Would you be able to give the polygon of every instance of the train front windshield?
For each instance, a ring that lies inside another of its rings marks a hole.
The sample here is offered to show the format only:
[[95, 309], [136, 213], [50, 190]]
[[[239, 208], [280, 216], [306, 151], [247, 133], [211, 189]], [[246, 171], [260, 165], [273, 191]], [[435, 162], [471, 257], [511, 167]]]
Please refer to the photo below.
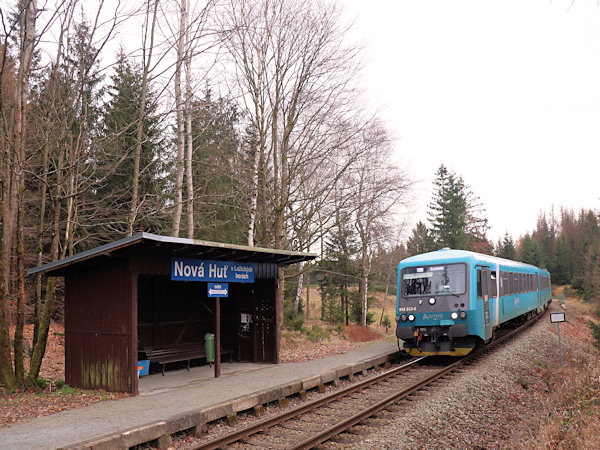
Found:
[[465, 293], [466, 279], [466, 269], [464, 264], [451, 264], [447, 265], [442, 265], [406, 268], [402, 270], [402, 297], [411, 297], [427, 295], [460, 295]]

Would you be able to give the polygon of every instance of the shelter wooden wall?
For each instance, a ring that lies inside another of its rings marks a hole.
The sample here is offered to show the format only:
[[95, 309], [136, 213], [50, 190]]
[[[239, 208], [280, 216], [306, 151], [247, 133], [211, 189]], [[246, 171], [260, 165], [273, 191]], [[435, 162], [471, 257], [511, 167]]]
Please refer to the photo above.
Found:
[[137, 283], [131, 275], [126, 260], [112, 260], [107, 263], [89, 270], [68, 273], [65, 282], [65, 377], [68, 384], [75, 387], [113, 391], [137, 393], [137, 311], [133, 297], [137, 288]]

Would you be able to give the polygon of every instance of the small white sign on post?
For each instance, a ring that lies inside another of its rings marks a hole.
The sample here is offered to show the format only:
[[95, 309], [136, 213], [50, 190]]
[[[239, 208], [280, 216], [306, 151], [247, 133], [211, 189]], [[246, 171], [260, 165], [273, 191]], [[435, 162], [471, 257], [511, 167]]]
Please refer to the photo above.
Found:
[[565, 314], [564, 312], [560, 312], [558, 313], [551, 313], [550, 315], [550, 319], [551, 323], [556, 323], [565, 322]]
[[564, 312], [561, 312], [557, 313], [551, 313], [550, 315], [550, 319], [551, 323], [557, 323], [558, 335], [559, 350], [560, 356], [560, 363], [562, 366], [562, 349], [561, 342], [560, 327], [560, 323], [566, 321], [565, 314]]

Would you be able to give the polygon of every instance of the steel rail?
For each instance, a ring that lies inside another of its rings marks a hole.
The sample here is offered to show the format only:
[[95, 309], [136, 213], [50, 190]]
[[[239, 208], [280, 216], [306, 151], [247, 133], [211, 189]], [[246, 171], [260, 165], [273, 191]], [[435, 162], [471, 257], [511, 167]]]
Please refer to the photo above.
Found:
[[262, 431], [321, 406], [365, 388], [382, 380], [406, 371], [414, 365], [428, 357], [419, 357], [399, 367], [387, 371], [353, 385], [330, 394], [326, 396], [303, 404], [270, 418], [268, 418], [221, 437], [217, 437], [207, 442], [199, 444], [189, 448], [193, 449], [201, 449], [206, 450], [219, 448], [224, 445], [232, 443]]
[[[476, 359], [485, 353], [533, 325], [546, 312], [544, 311], [519, 327], [502, 336], [495, 339], [461, 359], [442, 369], [438, 372], [404, 390], [395, 393], [382, 400], [314, 435], [297, 444], [290, 445], [289, 449], [298, 449], [311, 448], [329, 439], [364, 420], [390, 405], [407, 397], [426, 386]], [[298, 406], [290, 410], [248, 426], [234, 432], [188, 448], [195, 449], [215, 449], [234, 442], [239, 441], [331, 402], [363, 389], [380, 381], [398, 374], [406, 370], [427, 357], [420, 357], [394, 369], [382, 373], [347, 388], [342, 389], [327, 396]]]
[[466, 365], [491, 349], [508, 340], [515, 335], [525, 330], [534, 324], [545, 312], [544, 311], [514, 330], [501, 337], [492, 341], [483, 347], [450, 365], [422, 381], [402, 391], [396, 393], [384, 399], [356, 414], [305, 440], [289, 448], [292, 449], [304, 449], [311, 448], [326, 441], [371, 416], [390, 405], [409, 396], [424, 387], [454, 371], [461, 366]]

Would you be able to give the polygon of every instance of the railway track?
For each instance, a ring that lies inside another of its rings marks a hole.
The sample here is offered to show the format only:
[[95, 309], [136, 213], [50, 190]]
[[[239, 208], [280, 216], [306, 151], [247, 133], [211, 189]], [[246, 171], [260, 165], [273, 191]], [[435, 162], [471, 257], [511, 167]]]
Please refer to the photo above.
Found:
[[397, 367], [313, 401], [308, 402], [245, 427], [236, 429], [230, 433], [193, 445], [187, 449], [210, 449], [223, 448], [231, 444], [256, 448], [295, 449], [312, 448], [334, 437], [403, 399], [410, 399], [418, 392], [438, 381], [461, 371], [463, 367], [477, 360], [492, 349], [532, 325], [543, 314], [539, 314], [532, 320], [494, 340], [490, 343], [459, 360], [449, 364], [431, 363], [432, 357], [415, 358]]

